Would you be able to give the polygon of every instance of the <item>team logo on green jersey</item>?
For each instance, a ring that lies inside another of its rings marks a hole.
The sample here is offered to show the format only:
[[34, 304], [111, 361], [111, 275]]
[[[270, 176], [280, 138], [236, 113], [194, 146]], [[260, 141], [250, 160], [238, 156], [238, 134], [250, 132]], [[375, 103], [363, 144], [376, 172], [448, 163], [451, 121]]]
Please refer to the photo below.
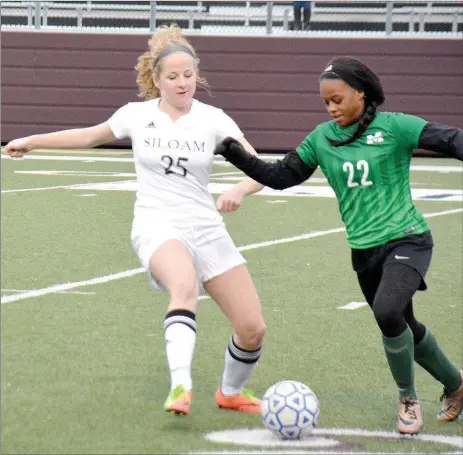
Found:
[[376, 133], [368, 135], [367, 136], [367, 144], [376, 144], [384, 142], [384, 138], [383, 137], [382, 132], [376, 132]]

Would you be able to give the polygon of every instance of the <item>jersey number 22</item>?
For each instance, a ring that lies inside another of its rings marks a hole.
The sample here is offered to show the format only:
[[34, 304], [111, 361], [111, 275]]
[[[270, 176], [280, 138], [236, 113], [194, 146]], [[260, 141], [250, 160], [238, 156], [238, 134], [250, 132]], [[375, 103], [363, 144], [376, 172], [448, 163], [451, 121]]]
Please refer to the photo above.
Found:
[[[362, 176], [360, 180], [360, 186], [369, 186], [374, 185], [372, 181], [368, 180], [369, 168], [368, 162], [364, 160], [361, 160], [356, 163], [356, 169], [363, 172]], [[344, 172], [348, 173], [347, 182], [347, 187], [352, 188], [359, 186], [358, 182], [354, 181], [354, 175], [355, 171], [354, 164], [350, 162], [344, 162], [343, 166], [342, 168]]]

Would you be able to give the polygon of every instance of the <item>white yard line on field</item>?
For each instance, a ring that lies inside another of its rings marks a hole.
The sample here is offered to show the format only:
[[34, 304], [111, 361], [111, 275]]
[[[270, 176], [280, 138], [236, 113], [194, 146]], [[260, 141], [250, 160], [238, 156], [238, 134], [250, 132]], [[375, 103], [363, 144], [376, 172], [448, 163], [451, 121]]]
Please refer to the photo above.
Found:
[[[77, 188], [79, 189], [86, 184], [78, 183], [76, 184], [63, 185], [46, 187], [24, 188], [11, 189], [5, 190], [1, 190], [1, 194], [28, 192], [43, 191], [61, 189], [68, 189]], [[36, 174], [47, 173], [50, 175], [54, 174], [59, 175], [66, 175], [63, 173], [59, 173], [62, 171], [15, 171], [15, 173], [25, 173]], [[137, 175], [134, 173], [120, 173], [116, 175], [111, 175], [111, 177], [134, 177]], [[239, 174], [242, 172], [232, 172], [228, 174]], [[116, 181], [123, 184], [124, 180]], [[100, 176], [104, 177], [108, 175], [101, 174]], [[212, 178], [217, 174], [212, 174], [211, 177]], [[68, 172], [79, 172], [77, 171], [65, 171]], [[87, 175], [82, 175], [80, 176], [84, 177]], [[108, 182], [110, 184], [115, 182]], [[97, 176], [96, 174], [91, 176]], [[132, 182], [132, 180], [129, 181]]]
[[[8, 193], [28, 192], [29, 191], [41, 191], [58, 189], [62, 189], [71, 188], [76, 185], [74, 184], [72, 185], [65, 185], [46, 187], [31, 188], [15, 189], [5, 190], [1, 190], [1, 194]], [[79, 186], [82, 184], [76, 184]]]
[[0, 158], [5, 159], [19, 161], [27, 159], [28, 160], [42, 160], [65, 161], [73, 161], [96, 162], [132, 162], [134, 161], [132, 157], [119, 157], [97, 156], [61, 156], [41, 155], [37, 155], [31, 154], [27, 155], [22, 158], [11, 158], [10, 156], [2, 154]]
[[[3, 190], [1, 194], [6, 193], [12, 194], [18, 192], [33, 191], [44, 191], [50, 189], [57, 189], [93, 191], [130, 191], [134, 192], [138, 190], [137, 180], [121, 180], [68, 185], [66, 186]], [[255, 195], [260, 197], [275, 196], [279, 197], [283, 196], [296, 197], [316, 197], [335, 198], [335, 192], [330, 186], [308, 185], [297, 185], [281, 191], [265, 187]], [[463, 189], [440, 189], [411, 188], [412, 200], [421, 200], [441, 202], [463, 202]], [[235, 184], [219, 182], [215, 179], [212, 179], [207, 188], [211, 194], [221, 194], [233, 188]]]
[[[18, 159], [9, 157], [10, 156], [1, 153], [1, 159], [18, 160], [20, 161], [25, 159], [34, 160], [72, 161], [97, 162], [133, 162], [133, 157], [121, 157], [99, 156], [76, 156], [68, 155], [64, 156], [54, 155], [40, 155], [32, 154], [26, 155], [22, 158]], [[412, 164], [409, 168], [413, 171], [442, 172], [454, 172], [463, 173], [463, 166], [445, 165], [416, 165]], [[283, 158], [284, 155], [278, 154], [259, 154], [260, 158], [270, 161]], [[226, 161], [221, 157], [215, 157], [215, 163], [223, 163]]]
[[65, 291], [79, 287], [99, 284], [104, 283], [122, 278], [129, 277], [144, 272], [144, 268], [138, 268], [136, 269], [129, 270], [87, 280], [80, 281], [55, 285], [45, 288], [25, 292], [20, 294], [4, 297], [3, 296], [1, 302], [2, 304], [25, 299]]
[[[87, 280], [54, 285], [45, 288], [29, 291], [19, 294], [2, 298], [1, 303], [3, 304], [26, 299], [69, 290], [79, 287], [100, 284], [115, 280], [132, 276], [145, 272], [145, 268], [141, 268], [132, 269]], [[345, 231], [345, 228], [336, 228], [323, 231], [317, 231], [301, 235], [284, 238], [276, 240], [260, 242], [242, 246], [238, 248], [241, 251], [247, 251], [264, 247], [293, 242], [341, 232]], [[454, 209], [439, 212], [425, 213], [424, 216], [428, 218], [445, 215], [459, 213], [463, 212], [463, 209]], [[201, 298], [207, 298], [206, 295]]]
[[[66, 294], [87, 295], [92, 295], [96, 294], [96, 292], [88, 291], [59, 291], [56, 293]], [[16, 294], [30, 292], [30, 290], [18, 289], [2, 289], [2, 291], [9, 294], [12, 293]]]
[[430, 218], [443, 215], [459, 213], [463, 212], [463, 209], [459, 208], [458, 209], [454, 209], [438, 212], [429, 213], [425, 213], [424, 215], [426, 218]]
[[[145, 272], [145, 268], [139, 268], [120, 272], [93, 279], [55, 285], [45, 288], [29, 291], [19, 294], [2, 298], [1, 302], [2, 304], [34, 297], [37, 297], [53, 293], [64, 291], [78, 287], [99, 284], [131, 276]], [[247, 251], [263, 247], [306, 239], [344, 231], [344, 228], [338, 228], [325, 231], [317, 231], [302, 235], [280, 239], [272, 241], [266, 241], [238, 247], [239, 251]], [[202, 296], [202, 299], [207, 298], [207, 296]]]

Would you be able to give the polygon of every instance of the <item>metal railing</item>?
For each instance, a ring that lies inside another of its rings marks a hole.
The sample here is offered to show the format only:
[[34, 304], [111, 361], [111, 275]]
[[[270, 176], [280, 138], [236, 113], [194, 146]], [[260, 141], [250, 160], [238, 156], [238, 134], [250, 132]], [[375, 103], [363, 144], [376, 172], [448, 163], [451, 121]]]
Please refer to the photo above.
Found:
[[[207, 7], [201, 2], [188, 2], [176, 5], [162, 5], [155, 1], [148, 2], [144, 5], [125, 3], [97, 4], [90, 1], [71, 3], [35, 1], [31, 2], [1, 2], [1, 17], [22, 19], [27, 18], [27, 24], [16, 25], [16, 27], [42, 29], [57, 27], [49, 24], [49, 20], [70, 19], [75, 21], [73, 26], [79, 29], [89, 28], [84, 22], [90, 20], [94, 23], [100, 20], [102, 24], [98, 28], [105, 29], [104, 20], [148, 21], [150, 31], [154, 30], [158, 22], [173, 21], [186, 21], [190, 30], [211, 24], [221, 23], [225, 30], [230, 29], [229, 25], [251, 27], [258, 24], [265, 24], [265, 34], [271, 34], [275, 28], [281, 31], [289, 31], [293, 15], [291, 3], [277, 5], [270, 1], [263, 2], [261, 6], [255, 6], [250, 2], [243, 2], [243, 6], [215, 6]], [[366, 8], [356, 7], [344, 7], [341, 1], [339, 7], [326, 7], [319, 3], [313, 1], [312, 18], [311, 23], [349, 24], [347, 23], [384, 24], [383, 32], [387, 35], [392, 35], [394, 23], [407, 27], [409, 33], [425, 33], [427, 24], [451, 24], [451, 34], [459, 35], [463, 27], [463, 6], [439, 6], [439, 2], [422, 2], [422, 6], [417, 6], [417, 1], [411, 6], [396, 6], [391, 1], [385, 3], [385, 7]], [[2, 28], [15, 27], [14, 24], [2, 24]], [[142, 29], [147, 27], [131, 26], [135, 29]]]

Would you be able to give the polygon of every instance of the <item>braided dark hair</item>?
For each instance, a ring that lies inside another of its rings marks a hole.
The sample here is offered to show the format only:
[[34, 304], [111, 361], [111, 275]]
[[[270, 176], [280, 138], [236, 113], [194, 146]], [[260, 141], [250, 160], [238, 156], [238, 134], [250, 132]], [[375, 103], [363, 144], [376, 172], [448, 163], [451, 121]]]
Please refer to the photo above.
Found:
[[355, 89], [364, 92], [365, 96], [365, 108], [358, 121], [358, 126], [352, 136], [343, 141], [339, 141], [326, 137], [333, 146], [337, 147], [349, 144], [361, 137], [376, 116], [377, 107], [385, 102], [385, 97], [381, 83], [377, 75], [365, 64], [355, 58], [347, 56], [333, 59], [329, 62], [327, 67], [324, 72], [320, 75], [320, 81], [326, 79], [338, 79], [342, 80]]

